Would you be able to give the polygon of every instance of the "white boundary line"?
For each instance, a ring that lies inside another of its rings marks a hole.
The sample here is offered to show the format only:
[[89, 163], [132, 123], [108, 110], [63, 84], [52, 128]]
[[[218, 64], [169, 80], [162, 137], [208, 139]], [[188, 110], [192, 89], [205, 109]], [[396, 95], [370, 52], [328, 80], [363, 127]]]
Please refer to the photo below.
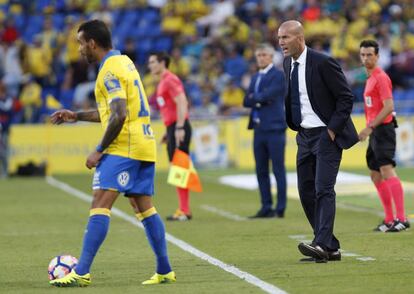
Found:
[[369, 213], [377, 216], [382, 217], [384, 216], [384, 213], [380, 211], [377, 211], [377, 210], [364, 207], [356, 206], [349, 204], [338, 202], [336, 202], [336, 207], [339, 208], [355, 212]]
[[239, 221], [245, 221], [248, 219], [245, 217], [243, 217], [224, 210], [222, 210], [213, 206], [205, 204], [204, 204], [200, 206], [200, 207], [205, 210], [219, 215], [232, 220]]
[[[213, 265], [218, 267], [255, 286], [263, 290], [264, 292], [274, 294], [285, 294], [288, 293], [279, 288], [260, 279], [255, 276], [241, 270], [234, 266], [225, 263], [197, 249], [184, 241], [179, 239], [168, 233], [166, 233], [166, 239], [171, 243], [185, 251]], [[50, 185], [63, 191], [71, 195], [89, 203], [92, 201], [92, 197], [85, 193], [71, 186], [52, 177], [46, 177], [46, 182]], [[130, 216], [121, 210], [114, 207], [111, 210], [113, 215], [117, 216], [133, 225], [143, 229], [143, 225], [137, 221], [135, 217]]]

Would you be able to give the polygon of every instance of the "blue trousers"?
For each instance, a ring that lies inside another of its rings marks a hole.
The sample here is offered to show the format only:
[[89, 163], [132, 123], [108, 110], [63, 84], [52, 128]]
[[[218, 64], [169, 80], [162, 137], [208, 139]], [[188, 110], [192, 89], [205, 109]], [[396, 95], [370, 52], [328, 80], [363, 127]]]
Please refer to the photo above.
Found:
[[307, 218], [314, 231], [314, 238], [313, 242], [327, 250], [336, 250], [340, 248], [339, 242], [333, 233], [335, 215], [336, 211], [336, 195], [334, 189], [342, 155], [342, 151], [335, 142], [331, 140], [326, 127], [309, 129], [301, 129], [298, 133], [296, 138], [298, 146], [297, 159], [297, 166], [298, 188], [301, 202]]
[[286, 137], [285, 130], [272, 130], [270, 131], [254, 130], [254, 153], [256, 165], [256, 172], [261, 198], [261, 203], [262, 207], [261, 210], [266, 211], [272, 209], [273, 202], [272, 200], [270, 179], [269, 172], [269, 161], [271, 161], [273, 173], [275, 177], [277, 185], [277, 198], [276, 213], [283, 213], [286, 208], [286, 175], [284, 159], [285, 159], [285, 151]]

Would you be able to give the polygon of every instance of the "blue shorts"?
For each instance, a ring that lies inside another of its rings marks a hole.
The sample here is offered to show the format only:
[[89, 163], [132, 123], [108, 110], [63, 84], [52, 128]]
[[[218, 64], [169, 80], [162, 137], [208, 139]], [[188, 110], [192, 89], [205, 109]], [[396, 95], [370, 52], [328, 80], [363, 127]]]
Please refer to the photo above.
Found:
[[154, 189], [155, 163], [131, 159], [115, 155], [104, 154], [95, 170], [92, 186], [93, 190], [108, 190], [117, 191], [126, 195], [124, 196], [143, 195], [154, 195]]

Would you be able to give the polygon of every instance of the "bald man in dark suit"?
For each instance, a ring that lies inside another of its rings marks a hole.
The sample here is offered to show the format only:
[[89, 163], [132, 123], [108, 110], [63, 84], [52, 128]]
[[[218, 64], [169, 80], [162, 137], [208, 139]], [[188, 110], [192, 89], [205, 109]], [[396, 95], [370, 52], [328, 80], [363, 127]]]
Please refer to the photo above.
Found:
[[278, 36], [279, 44], [285, 57], [283, 65], [287, 84], [287, 93], [285, 98], [286, 118], [289, 127], [298, 132], [296, 138], [298, 146], [297, 163], [298, 188], [301, 202], [305, 213], [314, 233], [314, 238], [311, 244], [300, 243], [298, 247], [302, 254], [309, 257], [301, 260], [321, 262], [341, 259], [340, 243], [333, 233], [336, 205], [336, 196], [334, 188], [342, 156], [343, 149], [349, 148], [358, 142], [358, 135], [350, 117], [352, 109], [354, 97], [339, 64], [332, 58], [308, 48], [305, 44], [304, 32], [301, 23], [297, 21], [292, 20], [282, 23], [278, 30]]

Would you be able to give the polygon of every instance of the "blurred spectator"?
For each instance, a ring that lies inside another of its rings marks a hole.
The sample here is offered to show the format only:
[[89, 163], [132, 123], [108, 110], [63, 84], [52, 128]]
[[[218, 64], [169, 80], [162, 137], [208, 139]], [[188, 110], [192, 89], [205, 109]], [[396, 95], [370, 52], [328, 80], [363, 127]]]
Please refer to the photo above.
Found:
[[[376, 38], [380, 45], [380, 66], [388, 72], [395, 86], [404, 90], [414, 86], [414, 77], [412, 57], [414, 46], [414, 7], [409, 0], [362, 0], [358, 2], [354, 0], [319, 1], [313, 0], [170, 0], [104, 0], [73, 0], [36, 2], [37, 1], [11, 1], [8, 5], [0, 6], [3, 27], [0, 31], [0, 74], [10, 95], [19, 97], [22, 77], [26, 74], [34, 75], [39, 83], [54, 94], [59, 101], [70, 107], [83, 108], [90, 104], [93, 93], [91, 80], [95, 78], [97, 69], [95, 64], [90, 66], [81, 60], [76, 39], [79, 22], [84, 21], [86, 17], [103, 19], [112, 24], [115, 44], [141, 68], [149, 51], [168, 50], [172, 56], [171, 70], [179, 75], [188, 89], [193, 107], [202, 108], [205, 102], [216, 104], [230, 76], [236, 84], [244, 89], [249, 82], [253, 71], [249, 64], [254, 60], [254, 53], [259, 43], [269, 42], [277, 49], [277, 28], [284, 19], [303, 19], [309, 46], [330, 55], [339, 60], [355, 92], [359, 93], [365, 78], [358, 59], [358, 46], [361, 39]], [[149, 97], [153, 91], [153, 79], [144, 75], [144, 80], [150, 85], [145, 87]], [[278, 48], [274, 57], [275, 67], [280, 67], [283, 59]], [[20, 40], [35, 40], [33, 46]], [[166, 45], [163, 41], [167, 38], [172, 41]], [[133, 15], [129, 21], [125, 15]], [[142, 24], [147, 30], [141, 29]]]
[[29, 72], [32, 74], [37, 83], [43, 86], [50, 86], [50, 77], [52, 73], [51, 69], [52, 59], [52, 51], [48, 48], [42, 47], [42, 35], [35, 35], [33, 45], [28, 47], [27, 52], [27, 59]]
[[135, 65], [136, 61], [136, 57], [137, 51], [134, 39], [132, 37], [128, 37], [125, 42], [125, 47], [122, 53], [128, 56], [134, 63]]
[[2, 80], [5, 85], [7, 90], [7, 94], [13, 97], [17, 97], [20, 86], [22, 79], [23, 74], [20, 62], [19, 53], [19, 47], [14, 43], [4, 43], [3, 50], [4, 48], [4, 63], [3, 76]]
[[10, 43], [8, 44], [15, 42], [19, 36], [18, 30], [17, 29], [15, 25], [15, 21], [13, 17], [11, 16], [10, 16], [6, 19], [2, 33], [1, 40], [6, 43]]
[[237, 82], [239, 82], [244, 73], [247, 71], [247, 64], [244, 58], [238, 53], [237, 48], [233, 47], [229, 49], [229, 55], [226, 59], [224, 63], [224, 67], [226, 72], [230, 74], [235, 80]]
[[229, 39], [233, 40], [236, 44], [236, 46], [242, 46], [248, 41], [249, 37], [249, 30], [250, 32], [249, 26], [245, 23], [241, 21], [235, 16], [229, 16], [224, 22], [222, 26], [217, 30], [217, 34], [214, 38]]
[[98, 10], [91, 14], [90, 19], [96, 19], [101, 20], [109, 27], [107, 28], [111, 28], [113, 23], [113, 18], [108, 6], [105, 2], [103, 4], [101, 0], [100, 2], [101, 2], [99, 6], [98, 5]]
[[95, 102], [94, 97], [95, 79], [97, 75], [96, 65], [92, 64], [89, 64], [82, 58], [75, 66], [73, 69], [74, 83], [72, 84], [76, 85], [74, 90], [73, 105], [74, 109], [82, 109], [84, 110], [93, 107]]
[[218, 107], [216, 103], [214, 103], [213, 99], [214, 99], [211, 93], [203, 93], [201, 99], [202, 103], [199, 107], [193, 108], [192, 113], [191, 111], [191, 116], [200, 119], [206, 118], [207, 119], [214, 117], [218, 114]]
[[176, 47], [172, 50], [170, 64], [169, 68], [171, 72], [175, 73], [180, 79], [183, 79], [187, 78], [190, 72], [190, 65], [188, 61], [186, 59], [182, 57], [181, 49], [177, 47]]
[[53, 51], [57, 46], [58, 40], [58, 33], [53, 26], [53, 23], [51, 18], [49, 17], [44, 18], [43, 29], [41, 36], [42, 48]]
[[163, 7], [168, 1], [166, 0], [147, 0], [148, 5], [151, 7], [159, 9]]
[[410, 87], [414, 87], [414, 83], [412, 84], [409, 83], [409, 77], [414, 77], [414, 49], [410, 48], [407, 41], [403, 39], [402, 46], [402, 50], [399, 54], [395, 55], [392, 59], [391, 67], [389, 68], [388, 73], [391, 79], [394, 86], [397, 87], [401, 87], [405, 88]]
[[[166, 5], [165, 12], [163, 13], [163, 17], [161, 25], [162, 31], [168, 34], [172, 34], [173, 35], [178, 34], [182, 31], [186, 24], [182, 15], [178, 12], [178, 8], [176, 6], [172, 6], [168, 7]], [[173, 3], [176, 1], [172, 1]]]
[[13, 98], [7, 94], [6, 88], [5, 88], [4, 84], [0, 82], [0, 178], [4, 178], [8, 176], [8, 162], [9, 144], [8, 144], [10, 124], [12, 119], [13, 109]]
[[222, 93], [221, 92], [219, 113], [223, 115], [237, 115], [246, 114], [247, 110], [243, 106], [243, 99], [245, 94], [243, 90], [238, 86], [236, 81], [230, 80], [227, 84]]
[[27, 82], [23, 86], [19, 99], [23, 107], [23, 122], [30, 123], [37, 123], [40, 119], [40, 112], [42, 104], [41, 94], [42, 88], [33, 78], [29, 78]]
[[211, 12], [207, 15], [197, 19], [197, 24], [206, 30], [206, 34], [214, 36], [217, 34], [218, 29], [223, 22], [230, 16], [234, 14], [235, 10], [233, 1], [229, 0], [218, 0], [212, 4], [211, 8]]
[[214, 88], [215, 92], [220, 93], [224, 90], [225, 87], [231, 80], [232, 79], [230, 75], [224, 71], [224, 68], [222, 64], [217, 64], [216, 69], [217, 70], [216, 75], [214, 81]]
[[305, 22], [308, 21], [315, 21], [319, 19], [321, 15], [321, 10], [318, 1], [314, 0], [307, 0], [305, 5], [304, 6], [302, 14], [302, 17]]
[[241, 88], [245, 90], [245, 91], [248, 89], [253, 75], [255, 75], [258, 69], [257, 63], [253, 62], [251, 62], [248, 70], [242, 77], [241, 82]]

